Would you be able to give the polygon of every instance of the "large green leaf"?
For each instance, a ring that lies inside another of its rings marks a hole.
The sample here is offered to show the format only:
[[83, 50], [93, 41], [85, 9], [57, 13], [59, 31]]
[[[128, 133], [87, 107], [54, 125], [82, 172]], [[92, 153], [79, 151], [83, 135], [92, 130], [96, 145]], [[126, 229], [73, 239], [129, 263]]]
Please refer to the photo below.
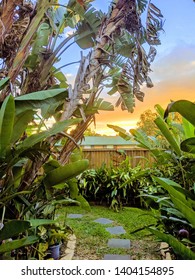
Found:
[[83, 159], [72, 163], [66, 164], [65, 166], [61, 166], [55, 169], [48, 173], [44, 179], [44, 183], [46, 187], [48, 187], [56, 185], [66, 181], [78, 175], [84, 171], [88, 166], [89, 165], [89, 161], [87, 159]]
[[160, 106], [162, 105], [156, 104], [154, 107], [157, 112], [159, 115], [159, 116], [163, 118], [164, 116], [165, 110]]
[[130, 129], [130, 133], [136, 138], [134, 139], [140, 143], [139, 147], [140, 146], [143, 147], [143, 148], [151, 150], [152, 148], [151, 144], [149, 140], [149, 139], [145, 133], [139, 130], [134, 129]]
[[187, 197], [187, 192], [182, 191], [182, 189], [180, 192], [181, 187], [180, 185], [176, 183], [171, 180], [164, 178], [160, 178], [153, 176], [152, 177], [153, 179], [160, 184], [163, 188], [167, 190], [171, 198], [171, 199], [175, 206], [184, 216], [191, 224], [195, 229], [195, 211], [193, 210], [193, 206], [195, 206], [194, 201], [189, 198], [191, 197]]
[[98, 99], [98, 100], [94, 102], [94, 108], [97, 108], [97, 112], [98, 110], [109, 111], [114, 111], [114, 107], [113, 104], [107, 101], [105, 101], [101, 98]]
[[108, 127], [112, 129], [119, 134], [119, 136], [128, 141], [129, 140], [131, 139], [131, 135], [126, 132], [126, 130], [118, 126], [114, 125], [107, 124]]
[[135, 40], [131, 34], [127, 31], [125, 30], [121, 36], [117, 36], [114, 41], [115, 41], [114, 48], [115, 46], [116, 53], [117, 53], [125, 57], [130, 57], [132, 54], [132, 50], [135, 46]]
[[195, 134], [195, 127], [188, 121], [183, 117], [182, 120], [182, 125], [184, 132], [185, 138], [189, 138], [194, 136]]
[[28, 110], [19, 114], [15, 117], [14, 127], [12, 136], [11, 143], [15, 143], [22, 135], [27, 127], [30, 121], [32, 121], [34, 113], [36, 113], [32, 110]]
[[152, 234], [156, 235], [159, 239], [168, 243], [176, 254], [178, 254], [185, 260], [194, 260], [195, 258], [195, 253], [193, 252], [186, 246], [174, 237], [172, 235], [163, 233], [156, 229], [150, 228], [149, 229]]
[[53, 104], [62, 100], [65, 100], [66, 97], [68, 97], [68, 93], [66, 89], [62, 88], [58, 89], [53, 89], [42, 91], [35, 92], [20, 96], [15, 98], [16, 108], [16, 113], [17, 115], [25, 111], [30, 110], [36, 110], [46, 106], [47, 104], [48, 106], [53, 105]]
[[181, 150], [186, 152], [195, 154], [195, 137], [191, 137], [191, 138], [184, 140], [181, 144]]
[[192, 124], [195, 126], [195, 105], [194, 103], [187, 100], [178, 100], [180, 101], [173, 102], [168, 105], [167, 108], [165, 112], [165, 117], [167, 117], [170, 112], [177, 112], [179, 113]]
[[13, 220], [6, 223], [5, 224], [2, 230], [0, 230], [0, 242], [7, 239], [12, 238], [16, 236], [20, 233], [22, 233], [26, 231], [26, 230], [30, 228], [30, 223], [27, 221]]
[[56, 222], [56, 221], [48, 219], [31, 219], [27, 222], [29, 222], [31, 227], [36, 227], [40, 226], [45, 225], [55, 224]]
[[47, 138], [58, 133], [62, 132], [66, 129], [67, 129], [71, 126], [76, 124], [81, 121], [79, 120], [81, 119], [69, 119], [71, 120], [66, 120], [61, 122], [55, 123], [51, 128], [46, 131], [43, 131], [37, 134], [34, 134], [25, 139], [24, 141], [17, 146], [17, 151], [21, 152], [20, 153], [29, 148], [33, 146]]
[[1, 244], [0, 247], [0, 252], [1, 254], [7, 252], [11, 252], [13, 250], [26, 246], [33, 244], [37, 242], [38, 242], [39, 238], [36, 236], [28, 236], [30, 237], [26, 237], [21, 239], [15, 240]]
[[155, 123], [162, 133], [166, 139], [169, 143], [171, 147], [175, 152], [177, 155], [181, 156], [181, 150], [179, 145], [173, 135], [170, 131], [168, 126], [164, 120], [160, 117], [157, 117], [154, 122], [155, 122]]
[[32, 54], [39, 55], [44, 49], [43, 47], [48, 45], [49, 39], [49, 37], [51, 33], [51, 29], [48, 23], [44, 22], [42, 23], [41, 23], [38, 29], [36, 34], [36, 38], [33, 45], [32, 50]]
[[[119, 87], [119, 83], [118, 86], [118, 90], [120, 94], [122, 101], [122, 107], [121, 105], [122, 110], [126, 110], [127, 108], [128, 112], [133, 113], [135, 105], [135, 97], [133, 92], [131, 88], [131, 86], [129, 83], [129, 89], [125, 88], [123, 88], [123, 85], [120, 85], [120, 90]], [[124, 89], [124, 93], [123, 91]]]
[[190, 207], [192, 206], [188, 206], [189, 204], [187, 200], [183, 201], [176, 197], [177, 196], [171, 195], [170, 194], [171, 199], [173, 202], [175, 206], [184, 216], [191, 224], [194, 229], [195, 227], [195, 211]]
[[76, 43], [83, 49], [86, 49], [94, 46], [94, 40], [101, 24], [101, 13], [97, 11], [93, 8], [89, 8], [84, 15], [84, 19], [78, 23], [76, 27], [77, 31], [77, 35], [75, 38]]
[[10, 144], [11, 139], [12, 135], [14, 122], [15, 112], [15, 108], [14, 99], [12, 95], [8, 95], [10, 96], [7, 96], [2, 105], [0, 112], [0, 157], [4, 157], [6, 153], [6, 149]]

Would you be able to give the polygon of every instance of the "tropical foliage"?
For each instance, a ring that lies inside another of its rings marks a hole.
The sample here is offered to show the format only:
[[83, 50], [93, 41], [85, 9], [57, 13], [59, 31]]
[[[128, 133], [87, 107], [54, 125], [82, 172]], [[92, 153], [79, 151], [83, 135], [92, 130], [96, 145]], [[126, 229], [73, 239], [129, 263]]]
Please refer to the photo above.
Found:
[[[160, 215], [157, 211], [155, 214], [159, 221], [156, 228], [150, 228], [151, 232], [161, 239], [167, 242], [171, 247], [177, 258], [186, 259], [195, 259], [194, 244], [195, 244], [194, 233], [195, 235], [194, 226], [195, 193], [194, 186], [194, 170], [195, 166], [194, 151], [195, 115], [193, 114], [195, 107], [194, 103], [186, 100], [180, 100], [175, 102], [170, 103], [165, 111], [158, 104], [156, 108], [158, 115], [154, 122], [157, 128], [157, 133], [153, 136], [148, 136], [141, 130], [130, 130], [130, 133], [139, 144], [138, 145], [149, 150], [154, 158], [153, 170], [156, 169], [161, 173], [160, 177], [152, 175], [152, 179], [158, 191], [149, 193], [143, 189], [141, 196], [147, 199], [155, 201], [155, 205], [159, 205]], [[179, 113], [182, 118], [174, 117], [169, 115]], [[121, 132], [121, 128], [114, 126], [115, 131]], [[125, 131], [121, 136], [130, 136]], [[175, 123], [175, 119], [180, 120]]]
[[[150, 65], [156, 54], [154, 46], [160, 44], [159, 33], [162, 29], [162, 12], [149, 1], [142, 0], [129, 2], [122, 0], [112, 2], [109, 11], [105, 14], [95, 9], [89, 1], [70, 0], [66, 5], [62, 5], [56, 0], [40, 0], [34, 1], [26, 0], [0, 1], [0, 57], [1, 61], [0, 78], [0, 202], [1, 227], [0, 253], [9, 258], [14, 250], [16, 254], [15, 258], [20, 258], [20, 246], [27, 248], [25, 258], [44, 258], [45, 251], [37, 247], [37, 242], [44, 239], [46, 224], [52, 224], [56, 208], [60, 205], [78, 202], [89, 207], [83, 197], [79, 195], [75, 177], [86, 169], [88, 165], [87, 160], [82, 159], [71, 161], [70, 157], [85, 131], [99, 110], [114, 110], [114, 106], [100, 97], [101, 92], [104, 86], [110, 87], [109, 95], [118, 91], [121, 99], [116, 103], [131, 112], [133, 111], [135, 97], [142, 102], [144, 95], [140, 90], [140, 86], [144, 83], [151, 88], [152, 83], [149, 77]], [[62, 69], [75, 63], [79, 65], [73, 85], [69, 85]], [[83, 50], [78, 61], [68, 61], [67, 51], [74, 45], [78, 45], [78, 50]], [[147, 12], [147, 20], [145, 26], [141, 20], [142, 12]], [[143, 49], [146, 43], [149, 47], [149, 54]], [[67, 199], [68, 195], [75, 200]]]
[[143, 169], [139, 164], [137, 167], [133, 168], [130, 167], [130, 159], [127, 157], [120, 165], [119, 167], [112, 167], [114, 166], [107, 167], [103, 164], [99, 169], [89, 169], [83, 172], [78, 178], [79, 191], [90, 203], [94, 203], [98, 205], [107, 205], [116, 211], [118, 211], [125, 206], [138, 207], [145, 207], [150, 204], [149, 199], [143, 199], [140, 195], [144, 193], [151, 194], [158, 191], [158, 189], [155, 185], [152, 179], [152, 175], [158, 176], [159, 172], [154, 169], [153, 172], [148, 168]]

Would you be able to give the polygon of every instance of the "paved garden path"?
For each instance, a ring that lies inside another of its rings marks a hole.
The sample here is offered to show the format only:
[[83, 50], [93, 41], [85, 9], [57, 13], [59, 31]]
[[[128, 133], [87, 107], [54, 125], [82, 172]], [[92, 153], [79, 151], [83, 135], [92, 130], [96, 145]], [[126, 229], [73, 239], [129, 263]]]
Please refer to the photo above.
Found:
[[[109, 219], [104, 218], [100, 218], [93, 221], [95, 222], [104, 225], [108, 225], [110, 226], [104, 229], [109, 232], [111, 234], [120, 236], [122, 234], [126, 233], [125, 229], [121, 226], [112, 226], [113, 221]], [[108, 240], [107, 246], [110, 248], [120, 248], [129, 249], [131, 244], [129, 239], [113, 238], [112, 238]], [[103, 259], [106, 260], [130, 260], [130, 255], [123, 255], [109, 254], [105, 254]], [[76, 219], [81, 218], [85, 215], [79, 214], [70, 214], [69, 213], [68, 218]]]

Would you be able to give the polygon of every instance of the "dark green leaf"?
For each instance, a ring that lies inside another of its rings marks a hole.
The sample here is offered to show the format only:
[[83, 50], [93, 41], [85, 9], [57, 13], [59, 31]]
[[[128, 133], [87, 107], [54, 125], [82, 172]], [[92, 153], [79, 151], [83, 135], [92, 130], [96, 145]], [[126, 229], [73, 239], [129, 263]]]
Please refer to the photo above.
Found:
[[169, 104], [165, 112], [165, 118], [167, 117], [170, 112], [178, 112], [180, 114], [192, 124], [195, 126], [195, 105], [194, 103], [187, 100], [178, 100], [180, 101], [173, 102]]
[[11, 137], [12, 137], [14, 121], [15, 113], [15, 108], [14, 99], [12, 95], [10, 95], [6, 97], [0, 110], [0, 157], [4, 157], [6, 153], [6, 147], [7, 149], [9, 145], [10, 146]]
[[156, 229], [149, 228], [149, 230], [161, 240], [167, 242], [169, 244], [176, 254], [179, 254], [185, 260], [194, 260], [195, 258], [195, 253], [190, 250], [189, 248], [179, 241], [174, 237], [169, 234], [167, 234], [163, 233]]
[[30, 227], [30, 223], [27, 221], [26, 221], [13, 220], [6, 223], [5, 224], [2, 230], [0, 230], [0, 241], [15, 237], [16, 236], [20, 233], [22, 233], [26, 231]]
[[15, 240], [8, 242], [5, 243], [0, 245], [0, 252], [1, 254], [7, 252], [11, 252], [13, 250], [26, 246], [33, 244], [37, 242], [38, 242], [39, 238], [36, 236], [31, 236], [24, 238], [16, 240]]

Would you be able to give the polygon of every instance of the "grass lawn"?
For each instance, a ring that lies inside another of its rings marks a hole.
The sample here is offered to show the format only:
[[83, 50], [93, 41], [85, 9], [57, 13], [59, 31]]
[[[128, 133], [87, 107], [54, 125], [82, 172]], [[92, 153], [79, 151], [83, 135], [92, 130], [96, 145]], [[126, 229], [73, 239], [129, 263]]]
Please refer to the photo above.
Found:
[[[149, 233], [146, 229], [133, 234], [129, 233], [144, 226], [149, 225], [155, 222], [155, 219], [149, 215], [145, 215], [150, 212], [135, 208], [128, 208], [126, 207], [118, 213], [108, 208], [100, 206], [91, 206], [91, 212], [87, 212], [76, 205], [72, 207], [67, 207], [60, 210], [59, 220], [63, 219], [64, 215], [69, 213], [80, 214], [85, 214], [81, 219], [73, 219], [67, 218], [67, 225], [71, 227], [77, 238], [77, 244], [74, 259], [83, 259], [88, 260], [92, 259], [94, 260], [103, 259], [104, 254], [130, 254], [131, 259], [141, 260], [150, 259], [160, 259], [159, 244], [153, 236], [149, 235]], [[131, 243], [131, 249], [108, 248], [107, 243], [109, 238], [121, 238], [130, 239]], [[120, 235], [112, 235], [104, 229], [112, 226], [123, 226], [127, 233]], [[107, 218], [113, 220], [114, 223], [107, 225], [102, 225], [93, 221], [98, 218]]]

